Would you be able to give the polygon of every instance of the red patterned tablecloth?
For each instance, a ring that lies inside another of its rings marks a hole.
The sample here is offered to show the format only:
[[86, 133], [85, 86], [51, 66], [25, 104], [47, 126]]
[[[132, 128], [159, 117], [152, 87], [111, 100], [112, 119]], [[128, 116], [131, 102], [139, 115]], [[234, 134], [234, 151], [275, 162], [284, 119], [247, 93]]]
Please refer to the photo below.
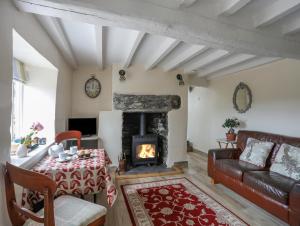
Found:
[[[47, 175], [55, 181], [57, 185], [57, 190], [55, 196], [66, 194], [83, 195], [98, 193], [106, 188], [107, 194], [107, 200], [109, 205], [112, 206], [117, 196], [116, 188], [112, 181], [108, 171], [108, 165], [112, 163], [104, 149], [96, 149], [92, 151], [91, 149], [93, 157], [86, 159], [78, 159], [76, 155], [71, 161], [61, 163], [49, 156], [47, 156], [37, 163], [32, 169], [33, 171]], [[42, 200], [44, 198], [37, 192], [35, 192], [24, 189], [22, 196], [22, 205], [31, 208], [36, 203]]]

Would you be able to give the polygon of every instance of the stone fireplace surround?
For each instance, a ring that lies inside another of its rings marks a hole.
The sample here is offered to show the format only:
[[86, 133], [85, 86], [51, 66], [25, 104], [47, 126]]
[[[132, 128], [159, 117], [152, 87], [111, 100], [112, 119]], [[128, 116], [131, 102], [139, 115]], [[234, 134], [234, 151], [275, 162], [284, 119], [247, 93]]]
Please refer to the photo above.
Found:
[[114, 94], [113, 100], [113, 104], [114, 108], [123, 112], [122, 133], [122, 150], [126, 155], [128, 160], [130, 159], [132, 144], [132, 136], [139, 134], [140, 118], [140, 112], [146, 113], [146, 128], [147, 134], [154, 134], [158, 136], [158, 146], [160, 149], [160, 155], [158, 164], [166, 165], [167, 158], [168, 152], [168, 120], [167, 116], [168, 112], [174, 109], [179, 109], [181, 104], [180, 97], [175, 95], [138, 95], [118, 94]]
[[[100, 112], [99, 117], [99, 134], [104, 146], [112, 160], [114, 165], [117, 165], [117, 160], [124, 150], [127, 156], [131, 146], [131, 137], [134, 133], [138, 134], [139, 121], [124, 129], [124, 123], [131, 123], [138, 114], [142, 112], [147, 113], [149, 122], [147, 124], [147, 133], [158, 134], [160, 145], [162, 149], [161, 155], [162, 153], [161, 163], [170, 167], [176, 161], [171, 161], [177, 157], [176, 151], [185, 152], [184, 145], [184, 141], [185, 137], [175, 137], [182, 131], [173, 130], [169, 131], [169, 126], [172, 128], [176, 128], [177, 111], [180, 111], [181, 107], [181, 97], [177, 95], [143, 95], [123, 94], [113, 93], [113, 111], [108, 111]], [[178, 144], [178, 143], [183, 144], [181, 149]], [[179, 159], [180, 161], [184, 161], [186, 159]], [[114, 139], [111, 138], [113, 135]], [[174, 147], [170, 150], [168, 149]]]

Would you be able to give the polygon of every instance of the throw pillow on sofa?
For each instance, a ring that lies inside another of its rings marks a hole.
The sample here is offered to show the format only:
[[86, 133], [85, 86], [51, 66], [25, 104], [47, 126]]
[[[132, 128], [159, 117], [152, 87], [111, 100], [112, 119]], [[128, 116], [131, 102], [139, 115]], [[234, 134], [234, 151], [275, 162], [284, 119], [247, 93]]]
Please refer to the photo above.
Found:
[[256, 165], [260, 167], [265, 167], [266, 163], [266, 161], [271, 151], [274, 144], [275, 143], [262, 141], [252, 138], [248, 138], [245, 150], [241, 154], [239, 159], [246, 162]]
[[288, 177], [296, 180], [300, 180], [300, 148], [296, 147], [286, 144], [282, 144], [275, 158], [275, 160], [270, 169], [270, 171], [275, 172]]

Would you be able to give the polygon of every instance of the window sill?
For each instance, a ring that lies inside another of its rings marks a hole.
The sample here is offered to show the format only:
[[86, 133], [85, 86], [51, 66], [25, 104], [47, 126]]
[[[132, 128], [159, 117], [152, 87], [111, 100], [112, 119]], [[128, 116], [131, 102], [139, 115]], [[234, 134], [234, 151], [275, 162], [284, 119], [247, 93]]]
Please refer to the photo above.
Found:
[[28, 169], [32, 167], [33, 166], [45, 156], [46, 156], [49, 146], [50, 146], [54, 143], [52, 142], [49, 143], [45, 145], [41, 145], [37, 148], [29, 153], [28, 154], [26, 157], [20, 158], [14, 155], [15, 156], [11, 156], [11, 163], [14, 165], [19, 167]]

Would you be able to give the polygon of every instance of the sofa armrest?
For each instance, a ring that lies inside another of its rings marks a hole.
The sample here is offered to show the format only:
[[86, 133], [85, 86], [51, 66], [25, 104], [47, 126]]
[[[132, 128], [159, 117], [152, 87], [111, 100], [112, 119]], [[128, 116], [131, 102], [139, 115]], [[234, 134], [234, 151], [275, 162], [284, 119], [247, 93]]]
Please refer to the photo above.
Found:
[[289, 210], [290, 208], [289, 217], [289, 224], [292, 226], [299, 226], [300, 224], [300, 181], [297, 181], [294, 185], [291, 192], [290, 191], [289, 200]]
[[237, 159], [240, 152], [240, 149], [238, 148], [230, 148], [226, 149], [212, 149], [208, 151], [208, 176], [209, 176], [213, 178], [214, 174], [214, 169], [215, 161], [219, 159]]

